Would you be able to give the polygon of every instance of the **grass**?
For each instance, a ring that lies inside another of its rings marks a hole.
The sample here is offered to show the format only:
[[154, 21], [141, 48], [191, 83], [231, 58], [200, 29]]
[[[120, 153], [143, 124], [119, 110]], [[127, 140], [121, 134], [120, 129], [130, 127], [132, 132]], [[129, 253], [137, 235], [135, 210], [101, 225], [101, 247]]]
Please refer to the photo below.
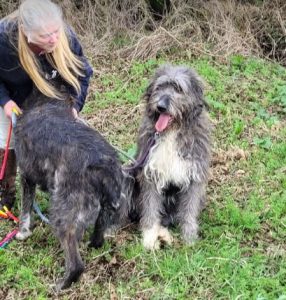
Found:
[[[157, 252], [147, 252], [141, 247], [140, 233], [133, 227], [124, 230], [113, 239], [107, 241], [101, 250], [87, 250], [88, 233], [84, 238], [80, 249], [86, 265], [86, 270], [80, 282], [56, 296], [51, 286], [63, 272], [63, 256], [58, 242], [53, 236], [50, 228], [36, 220], [37, 226], [32, 237], [23, 243], [14, 241], [0, 252], [0, 299], [187, 299], [255, 299], [259, 300], [286, 299], [286, 248], [285, 244], [286, 228], [286, 132], [285, 128], [286, 96], [286, 70], [279, 65], [258, 59], [233, 56], [227, 64], [206, 57], [190, 60], [182, 53], [180, 57], [162, 58], [145, 62], [134, 62], [116, 61], [105, 64], [105, 71], [94, 79], [92, 91], [83, 111], [85, 118], [114, 144], [133, 155], [137, 131], [141, 116], [139, 100], [155, 68], [165, 62], [188, 65], [196, 69], [205, 81], [206, 96], [214, 126], [212, 175], [208, 189], [208, 204], [201, 217], [201, 238], [193, 247], [182, 244], [178, 230], [174, 229], [174, 245]], [[14, 228], [14, 224], [0, 220], [0, 237]], [[37, 198], [45, 211], [48, 204], [46, 195], [38, 193]], [[100, 65], [94, 67], [100, 70]]]

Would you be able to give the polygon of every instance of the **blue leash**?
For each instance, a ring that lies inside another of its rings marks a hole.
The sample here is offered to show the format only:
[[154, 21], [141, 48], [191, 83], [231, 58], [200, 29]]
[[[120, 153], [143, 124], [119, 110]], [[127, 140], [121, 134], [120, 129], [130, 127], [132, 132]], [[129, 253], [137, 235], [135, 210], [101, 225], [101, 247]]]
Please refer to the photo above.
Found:
[[43, 222], [47, 224], [50, 224], [50, 222], [48, 218], [44, 215], [42, 213], [37, 203], [34, 200], [33, 205], [33, 207], [35, 211]]
[[[47, 224], [50, 224], [49, 219], [44, 215], [42, 213], [37, 203], [34, 200], [33, 205], [33, 207], [36, 213], [37, 213], [41, 220]], [[12, 112], [12, 127], [15, 128], [16, 126], [17, 121], [16, 114], [15, 112]]]

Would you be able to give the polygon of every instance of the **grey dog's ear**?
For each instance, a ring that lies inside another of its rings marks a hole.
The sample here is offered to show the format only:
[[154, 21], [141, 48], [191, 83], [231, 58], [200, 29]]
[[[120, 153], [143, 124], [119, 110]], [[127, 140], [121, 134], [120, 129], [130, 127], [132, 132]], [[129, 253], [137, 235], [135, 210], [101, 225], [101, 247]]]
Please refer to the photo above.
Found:
[[201, 113], [204, 107], [204, 105], [200, 104], [199, 104], [195, 106], [193, 110], [192, 115], [193, 119], [196, 119]]
[[192, 96], [194, 102], [193, 105], [193, 109], [191, 114], [191, 118], [194, 119], [198, 118], [198, 117], [202, 112], [204, 108], [208, 108], [208, 106], [204, 98], [203, 85], [203, 83], [199, 76], [196, 73], [196, 72], [191, 69], [190, 68], [188, 73], [189, 81], [189, 90]]
[[155, 71], [155, 72], [153, 76], [149, 82], [149, 84], [146, 89], [144, 95], [143, 93], [143, 98], [147, 103], [151, 97], [152, 93], [153, 93], [155, 88], [156, 88], [156, 84], [158, 79], [159, 78], [166, 73], [167, 68], [168, 70], [169, 65], [164, 65], [160, 67]]
[[154, 87], [154, 81], [151, 81], [147, 87], [143, 95], [143, 99], [147, 102], [148, 102], [152, 94]]

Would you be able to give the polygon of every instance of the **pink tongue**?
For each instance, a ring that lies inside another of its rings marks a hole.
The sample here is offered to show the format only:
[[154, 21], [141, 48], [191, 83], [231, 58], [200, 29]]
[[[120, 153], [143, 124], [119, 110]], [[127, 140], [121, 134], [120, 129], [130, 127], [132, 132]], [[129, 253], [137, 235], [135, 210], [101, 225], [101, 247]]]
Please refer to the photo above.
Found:
[[160, 114], [159, 118], [156, 123], [155, 126], [155, 127], [158, 132], [162, 132], [163, 131], [167, 128], [169, 120], [171, 119], [171, 116], [168, 114]]

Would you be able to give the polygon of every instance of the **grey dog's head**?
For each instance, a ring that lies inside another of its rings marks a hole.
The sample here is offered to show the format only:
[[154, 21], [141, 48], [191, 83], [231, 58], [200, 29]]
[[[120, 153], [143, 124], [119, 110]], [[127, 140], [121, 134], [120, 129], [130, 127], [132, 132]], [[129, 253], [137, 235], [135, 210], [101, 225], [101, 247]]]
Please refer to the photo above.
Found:
[[144, 97], [147, 103], [147, 115], [154, 123], [157, 131], [161, 132], [169, 128], [173, 124], [181, 125], [194, 122], [199, 116], [206, 105], [203, 95], [203, 88], [201, 80], [194, 70], [184, 66], [176, 66], [166, 65], [161, 67], [157, 70], [146, 91]]

